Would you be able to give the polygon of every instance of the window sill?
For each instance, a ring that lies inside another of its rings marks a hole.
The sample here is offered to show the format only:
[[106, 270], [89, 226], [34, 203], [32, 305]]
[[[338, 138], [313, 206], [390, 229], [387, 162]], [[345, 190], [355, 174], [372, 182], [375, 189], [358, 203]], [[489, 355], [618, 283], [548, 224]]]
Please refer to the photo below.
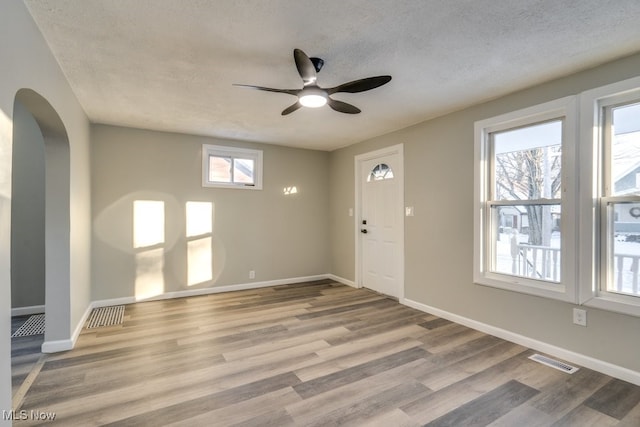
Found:
[[252, 190], [262, 190], [262, 186], [254, 185], [229, 184], [219, 183], [202, 183], [203, 187], [208, 188], [220, 188], [231, 189]]
[[576, 298], [567, 291], [567, 287], [560, 283], [555, 284], [546, 282], [513, 276], [503, 275], [495, 273], [484, 273], [474, 277], [474, 283], [478, 285], [496, 288], [515, 292], [530, 295], [548, 298], [572, 303], [576, 303]]
[[[602, 296], [594, 296], [582, 303], [585, 306], [631, 316], [640, 317], [640, 298], [634, 297], [614, 296], [604, 295]], [[629, 301], [628, 297], [639, 300], [636, 302]]]

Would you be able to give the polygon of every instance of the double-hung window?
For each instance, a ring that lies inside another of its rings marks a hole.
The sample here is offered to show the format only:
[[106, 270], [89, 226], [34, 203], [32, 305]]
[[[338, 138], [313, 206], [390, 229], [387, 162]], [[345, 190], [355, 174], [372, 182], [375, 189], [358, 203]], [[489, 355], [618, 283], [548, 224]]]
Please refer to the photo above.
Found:
[[203, 186], [210, 187], [258, 189], [262, 189], [262, 150], [257, 150], [214, 145], [203, 145], [202, 155], [203, 161]]
[[574, 188], [575, 111], [575, 98], [566, 98], [476, 123], [476, 193], [474, 270], [476, 283], [575, 302], [575, 251], [572, 246], [576, 224], [573, 191], [566, 191]]
[[589, 305], [640, 316], [640, 77], [586, 92], [582, 96], [582, 131], [585, 137], [585, 150], [581, 158], [581, 164], [587, 166], [581, 174], [581, 179], [585, 186], [583, 193], [583, 212], [588, 213], [583, 223], [584, 234], [589, 233], [593, 238], [581, 244], [583, 258], [580, 263], [587, 267], [583, 271], [581, 301]]

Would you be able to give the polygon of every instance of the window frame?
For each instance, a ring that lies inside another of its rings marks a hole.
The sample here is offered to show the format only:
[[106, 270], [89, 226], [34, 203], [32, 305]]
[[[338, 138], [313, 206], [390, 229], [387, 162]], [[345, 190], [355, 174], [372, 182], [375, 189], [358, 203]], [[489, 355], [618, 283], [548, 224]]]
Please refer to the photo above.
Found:
[[581, 236], [592, 236], [580, 242], [579, 258], [581, 267], [579, 274], [580, 287], [579, 302], [587, 306], [640, 317], [640, 297], [615, 293], [606, 290], [609, 271], [611, 244], [611, 232], [610, 216], [606, 212], [611, 202], [621, 202], [640, 199], [634, 196], [610, 196], [606, 187], [612, 185], [607, 172], [609, 151], [607, 147], [611, 140], [606, 111], [616, 106], [640, 102], [640, 77], [637, 77], [586, 91], [581, 94], [580, 109], [581, 120], [580, 129], [583, 140], [583, 148], [580, 152], [580, 163], [583, 167], [580, 172], [580, 179], [582, 183], [580, 194], [581, 204], [580, 209], [582, 213], [580, 223]]
[[[263, 151], [255, 149], [241, 148], [217, 145], [203, 144], [202, 149], [202, 186], [213, 188], [226, 188], [256, 190], [262, 190], [263, 160]], [[248, 184], [240, 182], [227, 182], [213, 181], [209, 180], [210, 165], [209, 160], [211, 156], [226, 158], [231, 158], [233, 169], [233, 162], [237, 159], [249, 159], [254, 161], [254, 184]]]
[[[577, 100], [574, 95], [475, 122], [474, 129], [474, 174], [475, 178], [474, 207], [474, 283], [512, 291], [571, 302], [577, 302], [576, 269], [576, 248], [577, 229], [576, 224], [568, 220], [561, 221], [561, 282], [549, 282], [490, 271], [492, 256], [491, 251], [493, 234], [490, 206], [502, 204], [489, 199], [493, 182], [491, 162], [493, 133], [524, 127], [559, 119], [563, 121], [562, 132], [561, 195], [560, 205], [563, 218], [574, 218], [576, 214], [576, 166], [575, 162], [577, 125]], [[555, 199], [541, 199], [544, 204], [552, 203], [556, 205]], [[526, 200], [521, 200], [514, 204], [530, 203]]]

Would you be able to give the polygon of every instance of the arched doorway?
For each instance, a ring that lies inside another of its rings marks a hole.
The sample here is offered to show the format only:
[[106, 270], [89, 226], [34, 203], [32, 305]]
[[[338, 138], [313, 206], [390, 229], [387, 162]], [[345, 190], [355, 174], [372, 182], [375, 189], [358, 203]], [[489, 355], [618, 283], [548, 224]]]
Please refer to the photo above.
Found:
[[[20, 113], [16, 108], [26, 110], [38, 125], [44, 144], [44, 162], [45, 166], [43, 195], [44, 199], [44, 234], [43, 238], [44, 254], [43, 274], [44, 278], [44, 308], [46, 319], [46, 327], [42, 351], [47, 352], [48, 348], [54, 348], [56, 342], [69, 340], [70, 334], [70, 160], [69, 139], [64, 125], [59, 115], [46, 99], [31, 89], [20, 89], [15, 96], [14, 111]], [[13, 146], [20, 144], [20, 132], [14, 132]], [[13, 216], [22, 214], [12, 210]]]

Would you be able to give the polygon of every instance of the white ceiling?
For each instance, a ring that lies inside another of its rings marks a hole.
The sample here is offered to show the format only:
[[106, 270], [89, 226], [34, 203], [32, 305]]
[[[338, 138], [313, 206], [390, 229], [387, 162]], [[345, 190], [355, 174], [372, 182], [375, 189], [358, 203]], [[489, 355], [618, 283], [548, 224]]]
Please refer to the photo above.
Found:
[[[24, 0], [61, 66], [91, 122], [330, 150], [396, 130], [482, 101], [640, 51], [640, 0], [228, 0]], [[285, 117], [279, 113], [297, 100], [293, 96], [234, 87], [234, 83], [293, 89], [303, 87], [292, 57], [294, 47], [326, 60], [317, 82], [325, 88], [369, 76], [391, 74], [394, 79], [386, 85], [364, 93], [332, 95], [363, 110], [358, 116], [339, 113], [327, 107], [299, 110]]]

